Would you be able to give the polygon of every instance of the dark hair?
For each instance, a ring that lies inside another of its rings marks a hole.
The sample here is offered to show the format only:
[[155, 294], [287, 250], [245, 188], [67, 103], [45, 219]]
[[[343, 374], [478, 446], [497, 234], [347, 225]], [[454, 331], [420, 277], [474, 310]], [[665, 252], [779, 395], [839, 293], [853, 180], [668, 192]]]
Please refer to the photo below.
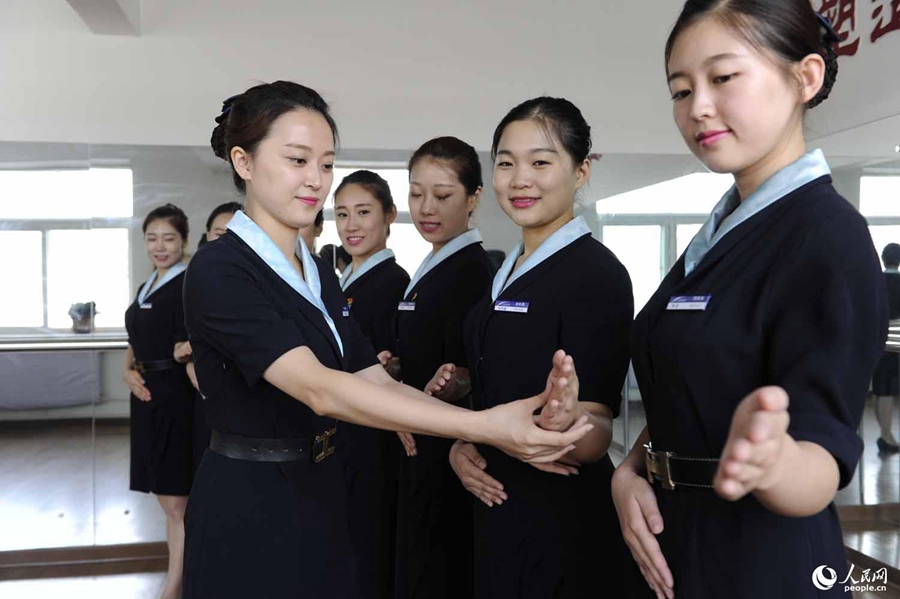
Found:
[[496, 249], [490, 249], [485, 251], [486, 252], [495, 273], [499, 270], [506, 258], [506, 254], [502, 250]]
[[367, 170], [358, 170], [345, 177], [338, 186], [334, 193], [335, 201], [341, 191], [348, 185], [358, 185], [378, 200], [383, 210], [384, 214], [389, 214], [395, 206], [389, 185], [386, 180], [374, 172]]
[[882, 250], [882, 260], [885, 266], [895, 266], [900, 265], [900, 244], [894, 243], [890, 243]]
[[813, 9], [809, 0], [687, 0], [665, 45], [666, 72], [675, 42], [680, 34], [687, 28], [700, 20], [709, 16], [740, 35], [755, 48], [769, 51], [786, 63], [797, 63], [810, 54], [818, 54], [823, 57], [826, 68], [822, 89], [806, 104], [806, 108], [813, 108], [827, 99], [836, 80], [838, 68], [833, 29], [824, 25]]
[[580, 110], [571, 102], [563, 98], [539, 97], [525, 101], [508, 112], [494, 131], [491, 152], [492, 159], [495, 159], [501, 137], [506, 127], [514, 122], [532, 120], [556, 139], [577, 165], [589, 157], [592, 146], [590, 125], [585, 120]]
[[314, 227], [319, 227], [323, 226], [325, 217], [324, 216], [324, 209], [321, 209], [316, 215], [314, 222]]
[[408, 168], [410, 172], [417, 163], [425, 159], [431, 159], [448, 165], [453, 169], [468, 195], [474, 195], [483, 184], [482, 172], [480, 160], [476, 151], [472, 146], [455, 137], [446, 136], [432, 139], [426, 142], [414, 152], [408, 163]]
[[213, 223], [217, 217], [223, 214], [233, 214], [243, 209], [243, 205], [238, 202], [227, 202], [216, 207], [210, 214], [206, 222], [206, 230], [207, 232], [211, 230]]
[[142, 227], [142, 233], [146, 234], [147, 229], [151, 223], [157, 220], [165, 220], [171, 224], [181, 236], [183, 241], [186, 242], [189, 235], [189, 225], [187, 216], [179, 207], [169, 203], [152, 210], [145, 218]]
[[[249, 89], [243, 93], [225, 100], [221, 113], [215, 120], [217, 124], [212, 133], [211, 145], [216, 155], [231, 164], [230, 152], [235, 147], [240, 147], [251, 155], [268, 135], [272, 125], [283, 114], [300, 109], [307, 109], [318, 113], [326, 120], [333, 134], [335, 146], [338, 142], [338, 133], [336, 124], [325, 101], [315, 90], [293, 82], [285, 81], [278, 81], [271, 83], [258, 85]], [[245, 183], [232, 166], [234, 184], [241, 192], [245, 192]]]

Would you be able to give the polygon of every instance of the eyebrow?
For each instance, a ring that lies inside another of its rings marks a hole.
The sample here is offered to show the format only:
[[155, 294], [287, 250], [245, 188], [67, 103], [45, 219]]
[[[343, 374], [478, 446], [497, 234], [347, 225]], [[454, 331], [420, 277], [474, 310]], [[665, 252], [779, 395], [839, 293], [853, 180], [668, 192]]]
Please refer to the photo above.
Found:
[[[437, 183], [432, 186], [435, 187], [446, 187], [450, 188], [455, 187], [455, 185], [450, 183]], [[416, 181], [411, 181], [410, 184], [411, 185], [425, 186], [421, 183]]]
[[[284, 146], [292, 148], [299, 149], [311, 152], [314, 151], [310, 147], [302, 144], [292, 143], [288, 143]], [[332, 150], [324, 153], [324, 155], [334, 155], [337, 153]]]
[[[528, 151], [532, 154], [539, 153], [549, 153], [558, 154], [558, 150], [551, 148], [535, 148]], [[512, 155], [512, 151], [502, 149], [497, 152], [498, 157], [500, 154], [506, 155]]]
[[[710, 57], [703, 61], [703, 65], [707, 67], [720, 60], [736, 58], [740, 57], [740, 55], [733, 53], [722, 53]], [[670, 74], [667, 79], [667, 83], [671, 83], [674, 79], [687, 77], [685, 73], [681, 71], [677, 71]]]

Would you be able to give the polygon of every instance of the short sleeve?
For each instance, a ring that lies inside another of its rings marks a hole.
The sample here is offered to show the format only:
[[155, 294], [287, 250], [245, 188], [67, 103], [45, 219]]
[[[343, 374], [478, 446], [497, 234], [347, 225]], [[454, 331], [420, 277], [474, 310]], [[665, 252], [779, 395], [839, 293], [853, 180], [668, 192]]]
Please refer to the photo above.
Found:
[[632, 286], [627, 270], [614, 258], [610, 256], [608, 265], [584, 279], [572, 294], [567, 294], [562, 308], [560, 332], [560, 347], [573, 357], [579, 382], [579, 400], [595, 402], [610, 407], [615, 418], [619, 414], [622, 390], [629, 363], [629, 341], [634, 308]]
[[473, 262], [470, 268], [459, 273], [458, 279], [454, 281], [453, 292], [447, 294], [445, 308], [441, 316], [443, 320], [443, 342], [442, 363], [451, 363], [461, 367], [468, 367], [468, 361], [465, 349], [463, 325], [466, 318], [476, 303], [489, 291], [492, 277], [487, 263]]
[[771, 320], [767, 325], [769, 350], [766, 378], [772, 384], [782, 386], [789, 395], [790, 434], [796, 440], [816, 443], [831, 453], [839, 467], [841, 489], [851, 481], [862, 449], [862, 442], [857, 433], [873, 369], [884, 348], [888, 310], [886, 289], [867, 227], [861, 216], [833, 218], [803, 240], [791, 258], [775, 277], [768, 306]]
[[282, 317], [266, 296], [250, 265], [242, 264], [235, 256], [230, 260], [218, 252], [204, 252], [197, 255], [188, 268], [185, 283], [184, 298], [187, 327], [192, 339], [203, 339], [235, 364], [249, 385], [254, 385], [273, 362], [292, 349], [305, 345], [304, 337], [294, 321]]

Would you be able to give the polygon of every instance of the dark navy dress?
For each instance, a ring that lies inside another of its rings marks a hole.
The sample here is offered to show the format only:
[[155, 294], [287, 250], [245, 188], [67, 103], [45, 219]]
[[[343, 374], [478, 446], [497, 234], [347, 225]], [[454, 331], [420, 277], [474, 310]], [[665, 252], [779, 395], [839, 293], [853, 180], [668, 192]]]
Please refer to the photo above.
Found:
[[[632, 287], [627, 271], [610, 251], [587, 234], [557, 251], [512, 282], [493, 302], [489, 293], [476, 306], [465, 323], [468, 360], [472, 367], [476, 408], [488, 408], [543, 392], [556, 350], [563, 349], [574, 358], [580, 384], [580, 399], [608, 406], [615, 415], [619, 411], [621, 392], [628, 366], [628, 342], [633, 313]], [[625, 548], [611, 496], [611, 478], [614, 468], [609, 456], [581, 467], [579, 475], [566, 477], [543, 472], [487, 445], [478, 447], [487, 462], [486, 472], [503, 484], [509, 500], [491, 508], [476, 500], [474, 509], [475, 567], [475, 595], [476, 599], [615, 598], [622, 597]], [[527, 304], [527, 311], [498, 311], [504, 301]]]
[[[398, 599], [462, 599], [472, 595], [472, 496], [464, 489], [449, 464], [449, 452], [454, 440], [417, 435], [417, 457], [402, 457], [398, 505], [396, 595]], [[397, 315], [397, 353], [400, 359], [403, 382], [422, 391], [442, 364], [451, 363], [461, 367], [468, 367], [463, 340], [463, 322], [472, 307], [489, 289], [493, 273], [490, 261], [480, 242], [474, 243], [458, 251], [424, 275], [404, 299], [406, 303], [415, 303], [415, 311], [399, 311]]]
[[[247, 437], [273, 439], [309, 439], [335, 425], [334, 420], [316, 415], [310, 408], [268, 383], [262, 376], [272, 363], [292, 349], [305, 345], [325, 367], [354, 373], [377, 363], [372, 347], [345, 311], [346, 302], [337, 280], [322, 263], [316, 262], [321, 283], [321, 298], [343, 341], [343, 355], [322, 313], [275, 272], [244, 240], [230, 230], [223, 237], [201, 249], [191, 262], [185, 282], [185, 314], [201, 390], [208, 399], [207, 418], [213, 430]], [[340, 461], [332, 456], [317, 464], [305, 459], [281, 463], [241, 461], [207, 451], [201, 464], [187, 508], [183, 598], [188, 599], [226, 599], [308, 597], [359, 598], [354, 554], [349, 537], [345, 481]]]
[[[865, 220], [833, 189], [830, 176], [822, 176], [785, 195], [732, 230], [717, 243], [686, 278], [683, 255], [635, 321], [631, 350], [654, 449], [693, 457], [720, 458], [737, 404], [749, 393], [765, 384], [782, 386], [790, 396], [790, 434], [795, 440], [815, 442], [831, 453], [839, 466], [841, 488], [851, 481], [863, 445], [857, 433], [873, 368], [884, 347], [888, 309], [883, 279]], [[675, 596], [694, 599], [745, 598], [809, 599], [844, 593], [843, 584], [822, 592], [812, 584], [812, 574], [820, 565], [832, 568], [842, 582], [848, 571], [837, 510], [833, 504], [812, 517], [788, 518], [769, 511], [752, 494], [730, 503], [708, 489], [683, 487], [670, 491], [655, 489], [666, 530], [658, 538], [675, 580]], [[676, 311], [666, 309], [674, 296], [710, 296], [706, 310]], [[634, 594], [646, 594], [648, 585], [640, 580]]]
[[[130, 397], [131, 411], [130, 425], [131, 447], [130, 489], [160, 495], [187, 496], [191, 489], [195, 467], [194, 451], [195, 435], [193, 426], [195, 405], [194, 391], [183, 365], [177, 365], [170, 369], [148, 372], [141, 374], [153, 398], [148, 402], [139, 401], [132, 393]], [[136, 299], [126, 311], [125, 325], [136, 362], [152, 362], [173, 359], [175, 343], [187, 340], [182, 299], [184, 273], [180, 273], [151, 293], [142, 304]]]
[[[351, 537], [357, 557], [361, 597], [375, 599], [387, 599], [393, 596], [397, 489], [402, 447], [396, 433], [341, 422], [338, 427], [341, 443], [337, 449], [345, 465], [345, 474], [348, 489]], [[386, 350], [395, 352], [394, 317], [410, 276], [392, 258], [379, 264], [351, 282], [344, 291], [351, 314], [364, 334], [371, 342], [376, 353]]]

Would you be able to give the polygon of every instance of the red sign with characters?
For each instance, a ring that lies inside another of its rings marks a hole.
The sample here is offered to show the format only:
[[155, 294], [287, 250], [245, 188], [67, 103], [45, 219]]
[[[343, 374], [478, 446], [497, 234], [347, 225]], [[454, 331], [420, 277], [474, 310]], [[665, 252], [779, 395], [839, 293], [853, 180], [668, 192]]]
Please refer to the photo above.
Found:
[[[834, 28], [841, 40], [836, 50], [838, 55], [851, 56], [856, 55], [859, 49], [862, 32], [866, 24], [870, 25], [870, 42], [874, 43], [885, 35], [900, 30], [900, 0], [811, 0], [813, 8], [832, 22]], [[862, 19], [864, 14], [871, 19], [863, 24]], [[865, 8], [857, 5], [863, 4]]]

